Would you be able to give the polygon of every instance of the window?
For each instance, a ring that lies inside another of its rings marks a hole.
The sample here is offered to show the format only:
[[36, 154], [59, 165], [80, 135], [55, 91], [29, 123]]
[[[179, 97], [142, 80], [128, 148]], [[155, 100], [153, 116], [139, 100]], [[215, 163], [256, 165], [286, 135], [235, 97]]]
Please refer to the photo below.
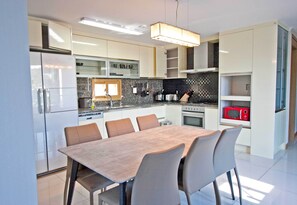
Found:
[[120, 100], [122, 95], [121, 80], [119, 79], [93, 79], [92, 82], [92, 98], [99, 101], [107, 101], [110, 99], [105, 95], [108, 94], [112, 97], [113, 100]]

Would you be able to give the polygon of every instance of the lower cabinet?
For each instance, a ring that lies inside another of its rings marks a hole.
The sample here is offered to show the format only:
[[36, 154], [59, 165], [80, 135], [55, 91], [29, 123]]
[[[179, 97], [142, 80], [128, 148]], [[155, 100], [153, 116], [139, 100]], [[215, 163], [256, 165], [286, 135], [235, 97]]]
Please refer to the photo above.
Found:
[[180, 105], [166, 105], [166, 120], [167, 120], [171, 121], [173, 125], [182, 125], [182, 106]]
[[205, 129], [212, 130], [218, 130], [218, 109], [216, 108], [205, 108]]

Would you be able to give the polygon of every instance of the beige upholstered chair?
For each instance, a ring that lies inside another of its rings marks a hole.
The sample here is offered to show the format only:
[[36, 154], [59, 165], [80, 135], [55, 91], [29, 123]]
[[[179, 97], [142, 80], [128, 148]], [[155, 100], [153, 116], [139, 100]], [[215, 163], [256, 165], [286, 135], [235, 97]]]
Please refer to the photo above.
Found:
[[[154, 205], [158, 204], [163, 205], [179, 205], [180, 202], [177, 179], [177, 174], [178, 168], [185, 145], [181, 144], [177, 146], [165, 151], [158, 152], [147, 154], [144, 157], [134, 180], [132, 185], [132, 182], [127, 185], [128, 189], [126, 193], [127, 195], [127, 204], [136, 205]], [[99, 205], [105, 202], [109, 205], [119, 205], [119, 188], [117, 187], [112, 189], [105, 192], [99, 194]]]
[[152, 128], [159, 127], [160, 125], [160, 123], [159, 123], [157, 118], [155, 114], [151, 114], [151, 115], [142, 116], [136, 117], [136, 118], [140, 132], [142, 130], [144, 130]]
[[[75, 145], [78, 144], [102, 139], [101, 134], [95, 122], [91, 124], [71, 127], [67, 127], [64, 129], [66, 138], [66, 142], [67, 146]], [[105, 189], [109, 185], [113, 184], [113, 182], [104, 177], [85, 167], [80, 164], [79, 168], [76, 181], [79, 183], [90, 192], [90, 204], [93, 205], [93, 192], [94, 192], [100, 189]], [[72, 161], [69, 157], [67, 163], [66, 178], [64, 194], [64, 204], [66, 203], [67, 193], [69, 183], [69, 179], [71, 170], [70, 169]]]
[[213, 183], [216, 199], [216, 204], [220, 204], [220, 198], [213, 166], [213, 159], [214, 149], [217, 142], [220, 136], [220, 131], [216, 131], [215, 133], [202, 137], [199, 137], [194, 140], [183, 163], [181, 163], [179, 170], [178, 176], [179, 188], [185, 192], [187, 199], [189, 205], [191, 205], [191, 200], [190, 195], [198, 191], [210, 183]]
[[105, 123], [107, 132], [109, 138], [113, 137], [130, 133], [135, 132], [134, 128], [130, 119], [131, 118], [124, 118], [124, 119], [109, 121], [108, 121]]
[[221, 136], [218, 141], [215, 148], [214, 155], [214, 168], [216, 176], [219, 176], [225, 173], [227, 174], [227, 176], [231, 190], [232, 197], [233, 201], [235, 199], [234, 194], [231, 175], [231, 170], [233, 169], [238, 182], [239, 194], [240, 204], [242, 204], [242, 193], [240, 181], [238, 173], [236, 166], [236, 163], [234, 154], [235, 144], [238, 137], [241, 131], [242, 127], [241, 125], [234, 128], [231, 128], [223, 130]]

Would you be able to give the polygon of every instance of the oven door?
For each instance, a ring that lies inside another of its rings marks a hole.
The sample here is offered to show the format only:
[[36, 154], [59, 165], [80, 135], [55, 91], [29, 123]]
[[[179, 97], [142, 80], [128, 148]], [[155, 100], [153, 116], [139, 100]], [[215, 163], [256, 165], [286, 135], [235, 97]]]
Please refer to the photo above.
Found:
[[192, 112], [182, 112], [182, 124], [185, 125], [199, 127], [204, 128], [205, 124], [204, 113]]

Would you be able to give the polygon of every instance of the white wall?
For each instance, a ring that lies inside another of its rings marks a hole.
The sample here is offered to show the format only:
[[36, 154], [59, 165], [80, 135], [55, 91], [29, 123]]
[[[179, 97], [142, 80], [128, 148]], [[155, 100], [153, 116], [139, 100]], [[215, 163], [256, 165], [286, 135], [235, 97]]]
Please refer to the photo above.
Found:
[[32, 112], [31, 103], [31, 91], [30, 80], [27, 20], [27, 0], [2, 0], [0, 3], [0, 17], [1, 21], [0, 34], [0, 43], [1, 47], [0, 56], [0, 69], [1, 73], [0, 78], [1, 97], [0, 104], [1, 115], [0, 122], [0, 160], [1, 164], [0, 175], [0, 203], [4, 205], [37, 205], [36, 176], [35, 169]]

